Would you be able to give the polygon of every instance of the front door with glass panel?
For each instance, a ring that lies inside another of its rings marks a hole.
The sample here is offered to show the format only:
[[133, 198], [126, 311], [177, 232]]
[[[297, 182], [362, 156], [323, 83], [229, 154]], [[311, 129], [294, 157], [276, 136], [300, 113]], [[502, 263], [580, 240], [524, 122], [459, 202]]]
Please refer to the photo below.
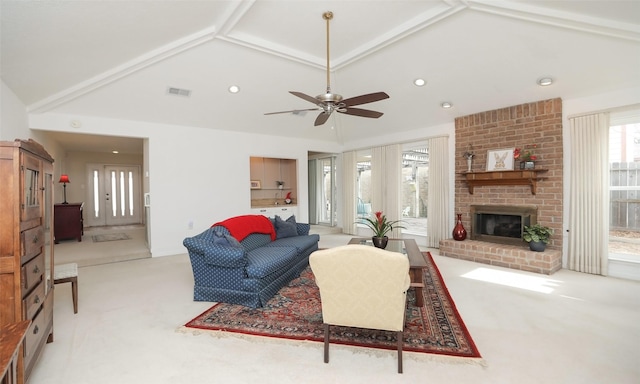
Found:
[[85, 212], [85, 219], [88, 226], [106, 226], [135, 224], [142, 223], [140, 177], [140, 170], [138, 165], [118, 165], [88, 164], [88, 175], [87, 202]]

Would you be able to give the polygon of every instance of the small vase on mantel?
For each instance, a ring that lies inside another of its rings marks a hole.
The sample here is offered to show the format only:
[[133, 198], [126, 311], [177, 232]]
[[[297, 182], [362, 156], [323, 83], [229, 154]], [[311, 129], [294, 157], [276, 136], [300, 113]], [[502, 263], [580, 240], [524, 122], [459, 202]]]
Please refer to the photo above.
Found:
[[373, 236], [372, 239], [373, 245], [378, 248], [385, 249], [388, 243], [388, 236], [380, 237]]
[[467, 233], [463, 225], [461, 218], [461, 214], [457, 214], [457, 222], [453, 230], [452, 235], [454, 240], [458, 241], [462, 241], [466, 239]]

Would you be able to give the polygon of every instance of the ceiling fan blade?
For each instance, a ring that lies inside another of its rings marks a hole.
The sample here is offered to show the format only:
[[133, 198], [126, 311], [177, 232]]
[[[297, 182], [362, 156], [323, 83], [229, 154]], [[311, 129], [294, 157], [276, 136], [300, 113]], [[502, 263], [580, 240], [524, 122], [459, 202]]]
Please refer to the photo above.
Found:
[[376, 111], [358, 108], [346, 108], [344, 111], [338, 110], [339, 113], [341, 113], [363, 117], [373, 118], [377, 118], [382, 117], [383, 113]]
[[278, 114], [291, 113], [296, 114], [300, 112], [309, 111], [314, 111], [321, 110], [318, 108], [312, 108], [308, 109], [299, 109], [286, 111], [272, 112], [268, 113], [264, 113], [264, 115], [271, 115]]
[[323, 124], [327, 121], [330, 116], [330, 113], [321, 112], [318, 116], [315, 121], [314, 126], [318, 126]]
[[364, 104], [373, 102], [389, 98], [389, 96], [384, 92], [377, 92], [375, 93], [367, 94], [354, 97], [343, 100], [340, 102], [346, 105], [347, 107], [351, 106]]
[[321, 104], [319, 100], [314, 97], [307, 95], [303, 93], [294, 91], [290, 91], [290, 93], [305, 100], [317, 105], [319, 105]]

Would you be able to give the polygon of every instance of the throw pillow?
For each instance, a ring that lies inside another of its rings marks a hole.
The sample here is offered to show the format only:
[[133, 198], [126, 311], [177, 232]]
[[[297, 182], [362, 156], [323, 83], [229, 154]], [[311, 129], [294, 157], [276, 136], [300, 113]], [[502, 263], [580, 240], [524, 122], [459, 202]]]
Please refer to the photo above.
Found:
[[213, 235], [213, 243], [219, 245], [224, 246], [228, 246], [229, 242], [225, 235], [222, 233], [214, 230]]
[[228, 245], [235, 248], [243, 248], [243, 247], [239, 241], [234, 237], [228, 234], [224, 234], [225, 239], [228, 241]]
[[282, 220], [280, 216], [275, 215], [276, 228], [276, 239], [297, 236], [297, 228], [296, 224]]
[[300, 234], [298, 233], [297, 232], [297, 225], [295, 217], [295, 215], [291, 215], [286, 221], [288, 223], [292, 223], [296, 228], [296, 232], [298, 236]]

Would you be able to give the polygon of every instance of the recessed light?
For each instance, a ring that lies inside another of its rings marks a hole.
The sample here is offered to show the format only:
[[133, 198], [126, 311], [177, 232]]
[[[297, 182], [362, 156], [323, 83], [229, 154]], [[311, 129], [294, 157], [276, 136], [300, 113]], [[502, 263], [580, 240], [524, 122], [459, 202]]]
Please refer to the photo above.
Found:
[[552, 84], [553, 83], [553, 79], [549, 77], [545, 77], [541, 78], [537, 81], [538, 85], [543, 86], [548, 86]]
[[238, 93], [240, 89], [238, 86], [234, 85], [233, 85], [228, 88], [228, 89], [230, 93]]
[[442, 102], [441, 105], [442, 108], [447, 109], [451, 108], [453, 107], [452, 103], [448, 102]]
[[425, 80], [421, 78], [418, 78], [414, 80], [414, 85], [421, 87], [425, 85], [426, 83], [426, 81]]
[[118, 154], [120, 152], [117, 150], [112, 150], [113, 155], [114, 154]]

